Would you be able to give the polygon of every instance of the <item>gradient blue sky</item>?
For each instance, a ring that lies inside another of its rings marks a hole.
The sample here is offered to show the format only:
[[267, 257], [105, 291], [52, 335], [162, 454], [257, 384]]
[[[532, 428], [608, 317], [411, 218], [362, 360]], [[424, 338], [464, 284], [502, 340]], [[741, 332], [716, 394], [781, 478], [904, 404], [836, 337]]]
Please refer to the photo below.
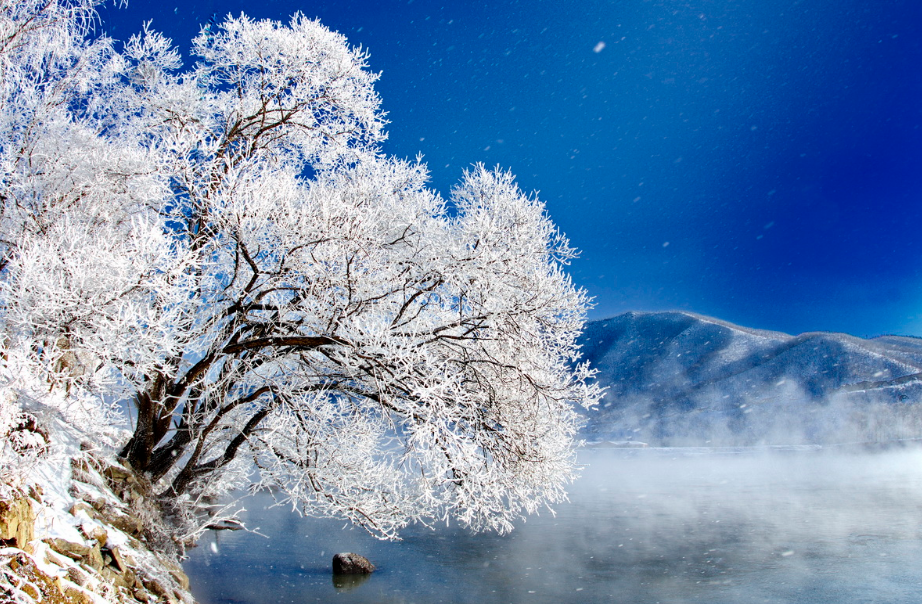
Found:
[[552, 217], [583, 254], [570, 268], [575, 280], [595, 297], [594, 319], [630, 310], [685, 309], [754, 327], [796, 333], [821, 329], [863, 335], [894, 333], [922, 336], [922, 4], [919, 0], [578, 0], [495, 0], [490, 2], [226, 0], [130, 0], [128, 8], [102, 10], [104, 30], [124, 40], [147, 20], [174, 40], [187, 58], [190, 39], [212, 15], [244, 12], [254, 18], [285, 19], [299, 9], [369, 50], [390, 122], [386, 151], [406, 158], [422, 153], [431, 170], [433, 186], [446, 194], [465, 168], [478, 161], [511, 169], [525, 191], [538, 191]]

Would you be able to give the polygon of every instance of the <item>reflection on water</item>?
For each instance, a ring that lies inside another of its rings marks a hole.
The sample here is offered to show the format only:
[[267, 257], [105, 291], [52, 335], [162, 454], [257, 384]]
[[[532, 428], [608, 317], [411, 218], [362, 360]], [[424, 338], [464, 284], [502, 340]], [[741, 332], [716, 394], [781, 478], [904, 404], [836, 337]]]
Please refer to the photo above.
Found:
[[[516, 603], [585, 602], [664, 603], [693, 602], [721, 603], [778, 602], [842, 603], [922, 601], [922, 450], [905, 450], [867, 454], [813, 451], [760, 452], [677, 449], [589, 450], [579, 453], [587, 468], [571, 490], [571, 502], [558, 507], [556, 516], [531, 517], [509, 536], [471, 535], [456, 529], [410, 529], [401, 543], [379, 543], [359, 530], [343, 528], [341, 522], [300, 518], [281, 508], [267, 509], [270, 498], [249, 499], [247, 524], [271, 538], [245, 533], [221, 533], [205, 538], [185, 565], [201, 604], [319, 602], [366, 603]], [[331, 577], [331, 557], [338, 551], [354, 551], [365, 555], [380, 569], [360, 584], [340, 584]]]
[[361, 585], [369, 579], [371, 575], [363, 573], [361, 574], [333, 574], [331, 575], [333, 587], [338, 591], [351, 591]]

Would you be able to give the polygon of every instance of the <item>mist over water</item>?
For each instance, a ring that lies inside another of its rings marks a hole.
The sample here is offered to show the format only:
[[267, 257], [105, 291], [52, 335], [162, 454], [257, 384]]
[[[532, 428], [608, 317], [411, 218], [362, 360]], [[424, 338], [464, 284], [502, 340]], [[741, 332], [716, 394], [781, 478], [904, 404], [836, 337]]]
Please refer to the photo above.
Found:
[[922, 380], [922, 339], [885, 337], [868, 340], [836, 333], [809, 333], [798, 336], [755, 330], [709, 317], [682, 312], [633, 312], [588, 324], [583, 337], [586, 360], [599, 370], [598, 383], [609, 388], [599, 406], [587, 413], [586, 438], [597, 441], [639, 441], [655, 446], [703, 446], [827, 445], [836, 443], [887, 442], [922, 437]]
[[[558, 506], [556, 517], [546, 513], [520, 524], [510, 536], [472, 535], [454, 527], [431, 530], [411, 527], [399, 543], [381, 543], [336, 521], [297, 518], [284, 508], [265, 508], [273, 502], [266, 495], [247, 501], [247, 524], [270, 538], [244, 533], [222, 533], [206, 537], [186, 564], [195, 596], [201, 603], [372, 602], [522, 602], [699, 602], [720, 603], [771, 602], [918, 602], [922, 596], [922, 449], [869, 452], [788, 448], [771, 451], [746, 449], [609, 449], [580, 451], [580, 462], [586, 464], [582, 478], [571, 488], [571, 502]], [[338, 585], [330, 573], [330, 559], [337, 551], [355, 551], [369, 557], [380, 569], [365, 581]]]

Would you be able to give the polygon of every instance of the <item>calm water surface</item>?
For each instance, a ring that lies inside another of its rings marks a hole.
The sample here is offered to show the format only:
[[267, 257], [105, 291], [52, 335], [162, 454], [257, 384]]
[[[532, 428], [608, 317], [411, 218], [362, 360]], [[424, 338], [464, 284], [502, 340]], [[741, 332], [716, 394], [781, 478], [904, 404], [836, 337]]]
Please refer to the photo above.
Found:
[[[814, 451], [740, 451], [697, 449], [606, 450], [582, 450], [583, 476], [571, 489], [571, 502], [557, 507], [557, 515], [532, 516], [509, 536], [471, 535], [452, 527], [436, 530], [410, 528], [401, 543], [383, 543], [335, 521], [299, 518], [264, 497], [247, 500], [246, 524], [268, 536], [224, 532], [206, 537], [185, 564], [196, 598], [203, 604], [238, 603], [249, 604], [327, 602], [352, 603], [542, 603], [579, 602], [668, 603], [697, 602], [737, 604], [753, 602], [854, 603], [922, 602], [922, 450], [869, 453]], [[350, 584], [335, 584], [330, 569], [331, 556], [340, 550], [366, 554], [380, 569], [366, 580]]]

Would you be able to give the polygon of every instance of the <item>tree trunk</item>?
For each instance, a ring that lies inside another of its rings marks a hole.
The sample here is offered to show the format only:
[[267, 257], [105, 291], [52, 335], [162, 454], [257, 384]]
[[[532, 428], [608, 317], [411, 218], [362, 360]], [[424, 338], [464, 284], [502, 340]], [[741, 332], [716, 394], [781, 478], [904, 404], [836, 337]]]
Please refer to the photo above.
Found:
[[120, 457], [128, 461], [137, 472], [148, 472], [150, 465], [152, 453], [161, 437], [157, 437], [158, 427], [162, 423], [160, 411], [163, 407], [163, 398], [165, 394], [166, 381], [162, 375], [158, 375], [150, 384], [148, 388], [137, 393], [135, 397], [135, 407], [137, 414], [137, 421], [134, 433], [119, 453]]

